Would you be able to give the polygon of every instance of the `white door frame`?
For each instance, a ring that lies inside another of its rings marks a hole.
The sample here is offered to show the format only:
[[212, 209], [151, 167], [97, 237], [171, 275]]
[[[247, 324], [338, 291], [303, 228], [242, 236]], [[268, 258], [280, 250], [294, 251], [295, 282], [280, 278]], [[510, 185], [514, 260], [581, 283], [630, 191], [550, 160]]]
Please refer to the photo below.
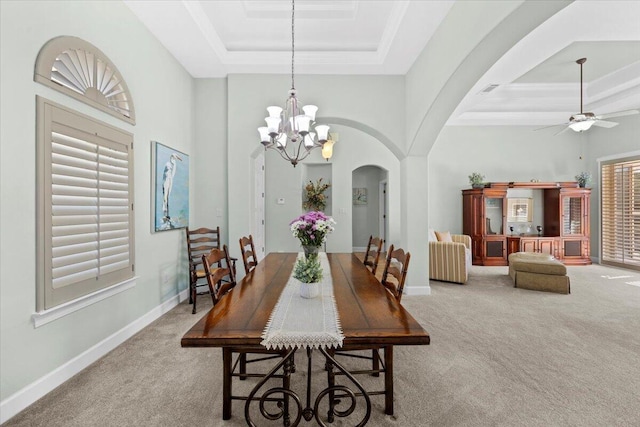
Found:
[[384, 240], [383, 247], [383, 251], [386, 251], [387, 243], [388, 217], [388, 199], [387, 190], [388, 188], [387, 181], [386, 179], [379, 182], [379, 234]]
[[254, 173], [254, 206], [252, 214], [252, 234], [256, 251], [256, 257], [258, 262], [265, 257], [265, 155], [263, 150], [253, 159]]

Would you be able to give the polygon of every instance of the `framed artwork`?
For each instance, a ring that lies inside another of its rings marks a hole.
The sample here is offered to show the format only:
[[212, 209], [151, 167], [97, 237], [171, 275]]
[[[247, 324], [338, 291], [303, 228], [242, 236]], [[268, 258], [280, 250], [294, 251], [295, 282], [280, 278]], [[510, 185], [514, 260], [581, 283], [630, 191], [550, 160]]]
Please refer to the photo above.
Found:
[[189, 156], [158, 142], [152, 141], [152, 186], [155, 196], [153, 213], [154, 231], [163, 231], [188, 227], [189, 213]]
[[365, 188], [353, 188], [353, 205], [366, 205], [367, 203], [367, 189]]
[[501, 208], [502, 206], [502, 199], [500, 198], [487, 198], [486, 197], [485, 202], [486, 207], [495, 208]]
[[532, 222], [532, 217], [533, 212], [532, 206], [533, 200], [530, 198], [508, 198], [508, 203], [507, 222]]

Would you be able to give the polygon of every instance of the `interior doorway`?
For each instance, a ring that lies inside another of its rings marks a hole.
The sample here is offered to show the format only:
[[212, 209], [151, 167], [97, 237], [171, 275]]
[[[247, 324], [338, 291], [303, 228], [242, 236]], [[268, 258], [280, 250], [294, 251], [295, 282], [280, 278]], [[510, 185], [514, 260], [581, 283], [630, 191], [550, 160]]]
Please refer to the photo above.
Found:
[[354, 252], [361, 252], [366, 250], [367, 243], [370, 236], [378, 236], [386, 240], [388, 227], [387, 202], [388, 198], [387, 189], [387, 180], [388, 174], [386, 170], [378, 166], [372, 165], [366, 165], [352, 171], [352, 190], [353, 194], [352, 209], [352, 247]]
[[254, 167], [254, 202], [252, 218], [252, 234], [258, 262], [265, 256], [265, 155], [263, 150], [254, 159], [253, 163]]

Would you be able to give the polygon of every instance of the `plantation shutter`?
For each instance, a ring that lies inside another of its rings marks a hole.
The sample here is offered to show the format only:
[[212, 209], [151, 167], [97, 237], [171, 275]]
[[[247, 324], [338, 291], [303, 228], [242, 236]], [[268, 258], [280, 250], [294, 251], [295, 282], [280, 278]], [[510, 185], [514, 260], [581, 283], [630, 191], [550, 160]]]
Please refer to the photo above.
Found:
[[44, 162], [43, 187], [43, 254], [42, 275], [44, 284], [43, 303], [38, 302], [39, 308], [46, 309], [113, 285], [133, 277], [133, 252], [132, 171], [132, 136], [109, 126], [45, 103], [45, 115], [50, 121], [45, 125], [43, 155]]
[[602, 230], [602, 263], [640, 270], [640, 157], [605, 162], [601, 163], [601, 174], [602, 202], [601, 206]]

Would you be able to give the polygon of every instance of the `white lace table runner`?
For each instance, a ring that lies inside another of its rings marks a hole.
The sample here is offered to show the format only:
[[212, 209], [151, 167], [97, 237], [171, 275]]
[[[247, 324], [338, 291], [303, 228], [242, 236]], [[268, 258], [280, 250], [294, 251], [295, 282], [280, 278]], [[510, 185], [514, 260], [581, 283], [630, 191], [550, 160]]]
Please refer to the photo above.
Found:
[[[320, 294], [313, 298], [307, 299], [300, 297], [300, 290], [301, 282], [293, 277], [293, 273], [289, 279], [271, 315], [262, 335], [263, 340], [261, 344], [268, 348], [340, 347], [344, 339], [336, 306], [334, 296], [329, 262], [326, 253], [320, 252], [318, 256], [323, 270], [323, 280], [319, 284]], [[301, 252], [297, 258], [304, 257]]]

